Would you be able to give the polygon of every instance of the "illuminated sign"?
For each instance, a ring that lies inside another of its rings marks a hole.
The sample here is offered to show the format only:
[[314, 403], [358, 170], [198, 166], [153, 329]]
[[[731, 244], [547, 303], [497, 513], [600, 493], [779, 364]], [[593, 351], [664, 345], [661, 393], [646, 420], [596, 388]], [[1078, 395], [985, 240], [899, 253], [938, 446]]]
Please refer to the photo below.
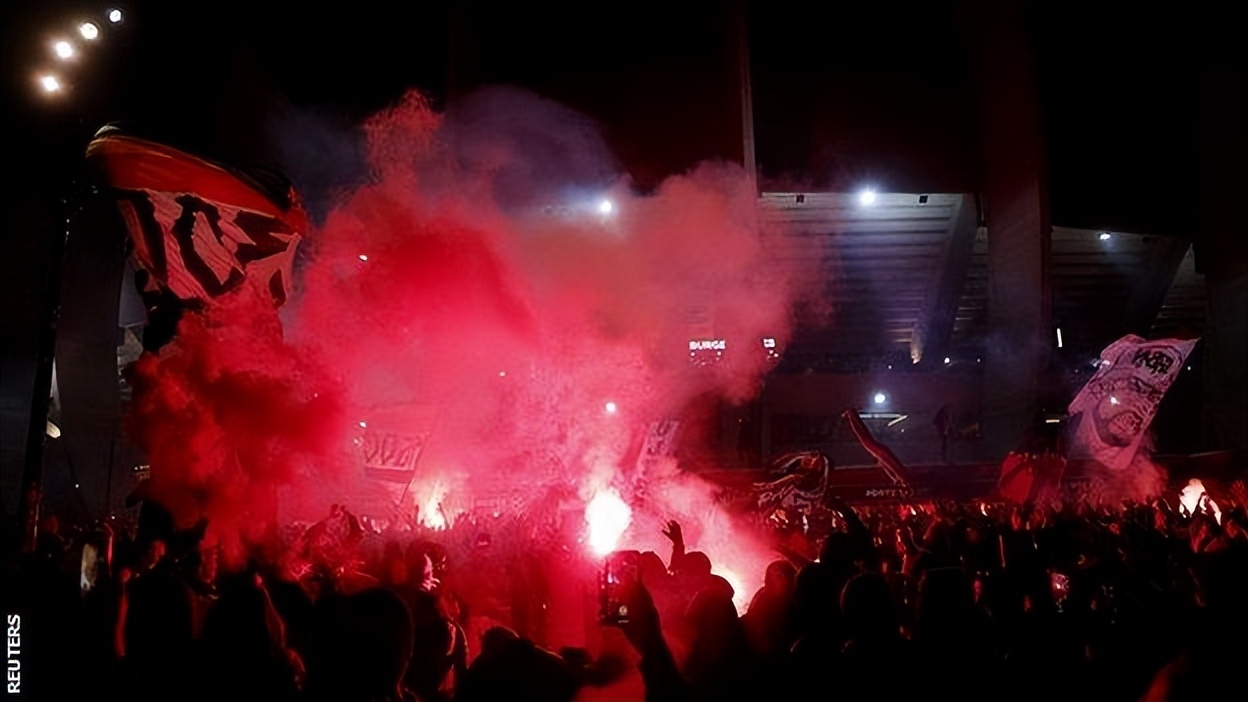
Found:
[[726, 341], [722, 339], [710, 339], [706, 340], [691, 340], [689, 343], [689, 350], [693, 351], [712, 350], [721, 351], [726, 349]]

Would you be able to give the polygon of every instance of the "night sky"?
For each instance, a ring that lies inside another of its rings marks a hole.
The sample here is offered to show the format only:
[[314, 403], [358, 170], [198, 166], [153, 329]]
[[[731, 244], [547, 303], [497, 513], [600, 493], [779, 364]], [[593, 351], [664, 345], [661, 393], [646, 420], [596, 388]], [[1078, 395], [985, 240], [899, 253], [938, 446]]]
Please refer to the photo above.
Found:
[[[707, 158], [741, 159], [735, 11], [725, 2], [594, 4], [572, 11], [552, 4], [355, 2], [316, 12], [299, 3], [251, 3], [225, 2], [128, 2], [126, 21], [76, 64], [73, 91], [54, 106], [33, 91], [32, 74], [50, 62], [46, 41], [75, 17], [100, 12], [105, 4], [77, 2], [6, 2], [4, 71], [6, 124], [23, 137], [6, 155], [33, 158], [55, 179], [65, 168], [48, 154], [75, 156], [96, 125], [116, 119], [138, 120], [184, 143], [234, 162], [280, 164], [270, 136], [273, 125], [294, 115], [338, 125], [344, 130], [414, 87], [443, 108], [482, 85], [513, 84], [567, 105], [600, 122], [624, 167], [644, 187]], [[1243, 146], [1232, 120], [1242, 112], [1244, 73], [1243, 8], [1215, 5], [1183, 12], [1141, 9], [1139, 3], [1026, 3], [1027, 40], [1033, 45], [1048, 141], [1055, 218], [1069, 224], [1190, 236], [1190, 209], [1168, 206], [1162, 193], [1193, 194], [1212, 171], [1207, 152]], [[983, 38], [975, 2], [847, 3], [819, 14], [795, 2], [747, 3], [759, 166], [764, 178], [828, 189], [852, 188], [869, 177], [896, 191], [976, 189], [974, 51]], [[1237, 132], [1240, 143], [1220, 143]], [[315, 173], [291, 173], [297, 182]]]

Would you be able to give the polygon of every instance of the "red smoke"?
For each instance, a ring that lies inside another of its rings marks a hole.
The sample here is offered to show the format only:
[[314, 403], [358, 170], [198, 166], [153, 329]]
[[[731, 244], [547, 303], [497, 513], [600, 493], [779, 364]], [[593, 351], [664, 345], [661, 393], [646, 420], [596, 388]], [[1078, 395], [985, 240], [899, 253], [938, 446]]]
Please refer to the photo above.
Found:
[[[524, 506], [558, 491], [588, 501], [601, 487], [612, 486], [631, 504], [635, 518], [620, 547], [660, 548], [659, 526], [670, 516], [685, 519], [693, 542], [753, 587], [761, 578], [767, 555], [733, 532], [703, 482], [662, 461], [643, 474], [623, 461], [657, 419], [678, 418], [690, 401], [709, 394], [740, 400], [753, 396], [768, 366], [762, 338], [788, 339], [792, 305], [805, 291], [791, 289], [792, 281], [813, 279], [779, 267], [783, 240], [760, 219], [754, 185], [736, 165], [714, 163], [668, 180], [652, 194], [635, 194], [624, 177], [576, 190], [551, 180], [553, 174], [610, 172], [599, 147], [566, 109], [527, 96], [505, 93], [477, 104], [477, 112], [436, 114], [415, 94], [365, 124], [371, 180], [345, 193], [320, 226], [304, 239], [311, 248], [283, 327], [276, 316], [235, 298], [202, 318], [188, 317], [171, 346], [141, 362], [134, 425], [150, 457], [160, 494], [186, 520], [203, 509], [220, 533], [239, 534], [258, 514], [280, 512], [281, 519], [318, 519], [334, 501], [366, 516], [380, 505], [360, 463], [364, 432], [393, 435], [421, 446], [415, 482], [403, 496], [403, 511], [440, 501], [450, 516], [488, 498]], [[694, 337], [726, 340], [723, 362], [702, 369], [690, 366], [688, 343]], [[548, 162], [530, 144], [574, 144]], [[294, 491], [277, 508], [273, 487], [290, 482]], [[598, 211], [601, 197], [613, 201], [611, 214]]]
[[171, 510], [183, 529], [202, 518], [208, 518], [215, 536], [231, 548], [259, 533], [276, 518], [274, 497], [279, 486], [297, 483], [296, 476], [322, 472], [324, 479], [335, 479], [346, 456], [342, 450], [344, 415], [339, 392], [328, 374], [299, 349], [283, 340], [281, 327], [268, 299], [245, 286], [202, 314], [186, 314], [178, 327], [177, 339], [158, 355], [144, 354], [132, 369], [135, 401], [128, 422], [130, 432], [147, 453], [150, 463], [152, 496]]

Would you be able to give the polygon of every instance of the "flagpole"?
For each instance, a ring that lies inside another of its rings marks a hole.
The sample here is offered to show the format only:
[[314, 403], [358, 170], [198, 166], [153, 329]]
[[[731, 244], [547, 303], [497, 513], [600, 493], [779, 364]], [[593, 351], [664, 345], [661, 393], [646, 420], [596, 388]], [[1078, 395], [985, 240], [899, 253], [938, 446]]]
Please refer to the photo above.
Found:
[[60, 292], [63, 262], [69, 230], [67, 217], [62, 217], [63, 228], [53, 236], [44, 274], [43, 309], [39, 318], [41, 322], [31, 405], [19, 502], [22, 528], [19, 548], [24, 553], [32, 553], [35, 548], [42, 496], [43, 458], [47, 434], [48, 411], [54, 365], [57, 330], [60, 312]]
[[[84, 188], [88, 182], [81, 174], [83, 128], [94, 128], [97, 116], [117, 111], [115, 93], [110, 91], [84, 91], [75, 96], [66, 87], [74, 84], [74, 64], [63, 64], [59, 69], [45, 75], [41, 82], [49, 110], [41, 116], [53, 129], [46, 134], [52, 139], [46, 149], [36, 151], [41, 173], [50, 167], [52, 174], [62, 167], [73, 167], [74, 179], [55, 178], [66, 191], [57, 203], [58, 222], [51, 234], [43, 269], [41, 307], [37, 318], [35, 371], [18, 505], [21, 532], [17, 545], [20, 551], [28, 553], [34, 550], [43, 494], [45, 444], [48, 436], [49, 407], [62, 304], [62, 285], [72, 216], [76, 215], [86, 201]], [[78, 23], [76, 28], [88, 42], [98, 44], [125, 43], [121, 10], [113, 9], [107, 15], [109, 29], [105, 33], [98, 22]], [[77, 60], [77, 66], [98, 65], [93, 61]], [[96, 77], [117, 73], [110, 70]], [[87, 26], [94, 33], [87, 37]]]

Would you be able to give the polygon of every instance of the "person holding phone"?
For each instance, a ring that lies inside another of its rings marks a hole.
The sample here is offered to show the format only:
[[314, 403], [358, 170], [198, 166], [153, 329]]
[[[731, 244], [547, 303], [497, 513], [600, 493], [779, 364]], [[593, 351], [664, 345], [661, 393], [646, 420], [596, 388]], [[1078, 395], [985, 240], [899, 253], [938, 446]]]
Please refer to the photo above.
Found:
[[620, 628], [629, 642], [640, 655], [639, 670], [644, 681], [646, 702], [687, 702], [761, 699], [752, 683], [758, 681], [755, 658], [749, 649], [748, 638], [729, 596], [715, 588], [707, 588], [696, 595], [686, 616], [692, 618], [700, 634], [691, 644], [683, 672], [679, 667], [665, 638], [658, 610], [650, 593], [639, 577], [619, 584], [618, 599], [627, 610], [627, 617], [609, 625]]

